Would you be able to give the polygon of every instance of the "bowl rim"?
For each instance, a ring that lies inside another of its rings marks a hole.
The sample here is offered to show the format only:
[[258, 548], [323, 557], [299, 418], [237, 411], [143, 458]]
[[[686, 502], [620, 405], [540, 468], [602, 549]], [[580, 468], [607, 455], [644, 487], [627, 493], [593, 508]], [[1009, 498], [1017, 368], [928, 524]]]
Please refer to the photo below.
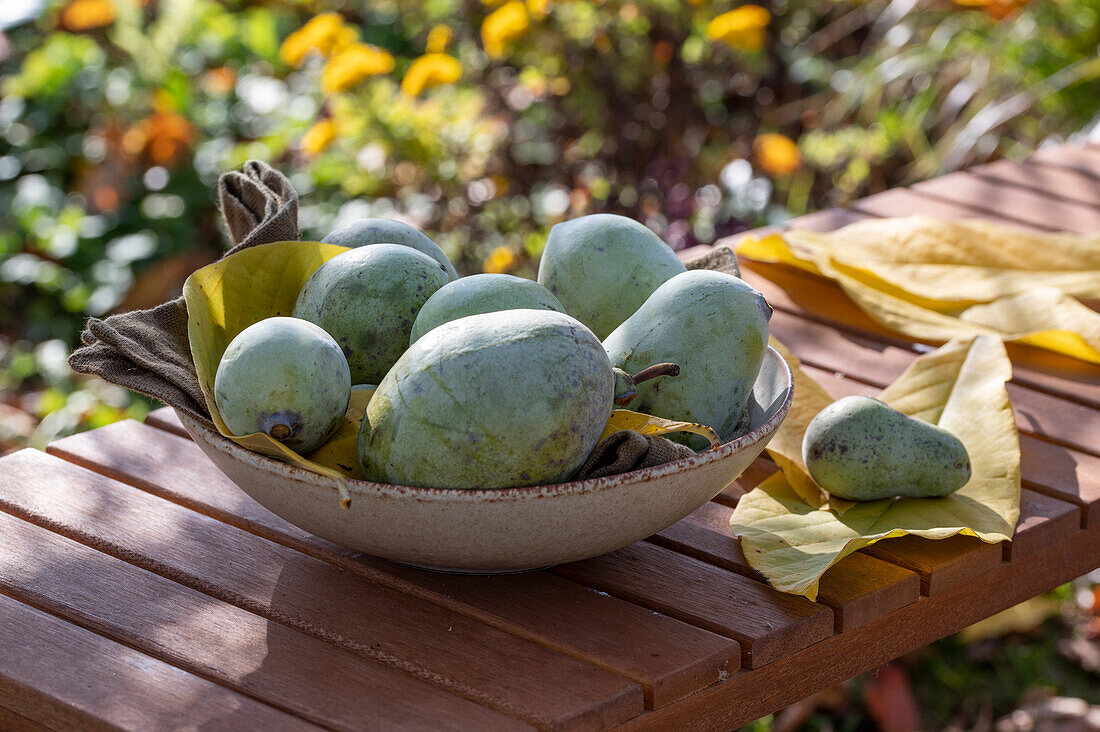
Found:
[[[390, 497], [400, 496], [436, 500], [472, 500], [480, 502], [595, 492], [628, 483], [645, 482], [721, 460], [742, 451], [772, 434], [785, 418], [792, 404], [794, 386], [791, 368], [777, 350], [768, 345], [765, 354], [780, 365], [780, 375], [784, 382], [782, 401], [775, 413], [756, 429], [711, 449], [664, 464], [597, 478], [538, 485], [501, 488], [477, 488], [465, 489], [396, 485], [351, 478], [344, 479], [353, 500], [357, 496], [380, 495]], [[319, 486], [327, 485], [337, 493], [338, 479], [271, 458], [243, 447], [222, 435], [214, 428], [198, 421], [186, 413], [176, 410], [181, 421], [190, 433], [201, 432], [207, 442], [213, 443], [224, 453], [240, 462], [251, 463], [264, 472], [282, 474], [286, 478]]]

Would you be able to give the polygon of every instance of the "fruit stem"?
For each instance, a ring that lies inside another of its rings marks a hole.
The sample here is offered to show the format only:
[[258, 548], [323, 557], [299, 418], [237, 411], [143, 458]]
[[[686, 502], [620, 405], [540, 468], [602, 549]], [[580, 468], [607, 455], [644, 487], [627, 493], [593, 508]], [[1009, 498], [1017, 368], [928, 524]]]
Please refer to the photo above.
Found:
[[658, 363], [650, 366], [640, 371], [632, 376], [634, 383], [638, 384], [651, 379], [661, 376], [677, 376], [680, 372], [680, 368], [678, 364], [672, 363]]

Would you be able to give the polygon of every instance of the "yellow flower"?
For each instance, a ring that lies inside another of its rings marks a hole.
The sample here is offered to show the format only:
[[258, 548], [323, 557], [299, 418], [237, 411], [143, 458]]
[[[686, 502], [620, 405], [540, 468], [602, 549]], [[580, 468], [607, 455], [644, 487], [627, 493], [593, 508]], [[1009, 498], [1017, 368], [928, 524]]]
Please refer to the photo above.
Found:
[[773, 176], [789, 175], [797, 170], [801, 163], [801, 157], [796, 143], [784, 135], [776, 133], [761, 134], [754, 140], [753, 147], [757, 162], [761, 169]]
[[440, 24], [433, 27], [429, 32], [426, 42], [426, 53], [443, 53], [453, 37], [453, 31], [449, 26]]
[[60, 23], [64, 28], [74, 31], [84, 31], [103, 27], [113, 24], [116, 15], [114, 5], [111, 0], [73, 0], [65, 6], [60, 15]]
[[505, 273], [514, 268], [518, 262], [518, 258], [515, 252], [510, 248], [506, 246], [498, 246], [489, 254], [484, 263], [483, 268], [483, 272], [488, 273]]
[[771, 19], [769, 11], [762, 7], [750, 4], [742, 6], [713, 18], [706, 26], [705, 33], [708, 39], [723, 42], [731, 47], [752, 52], [758, 51], [763, 47], [765, 40], [765, 31]]
[[321, 89], [326, 95], [345, 90], [374, 75], [387, 73], [394, 68], [394, 60], [391, 54], [383, 49], [360, 43], [355, 43], [343, 49], [331, 57], [324, 68], [321, 79]]
[[310, 155], [316, 155], [322, 151], [335, 139], [337, 131], [336, 123], [331, 119], [323, 119], [313, 124], [306, 132], [301, 139], [300, 144], [302, 151]]
[[552, 0], [526, 0], [526, 6], [531, 16], [540, 19], [544, 18], [549, 14], [552, 4]]
[[454, 83], [462, 76], [462, 67], [456, 59], [446, 54], [440, 53], [429, 53], [415, 59], [409, 67], [401, 83], [401, 89], [404, 94], [413, 97], [417, 96], [425, 89], [437, 86]]
[[299, 67], [309, 53], [315, 51], [326, 57], [356, 42], [359, 34], [355, 28], [345, 25], [340, 15], [331, 11], [314, 17], [301, 28], [288, 36], [280, 46], [279, 53], [283, 61], [293, 67]]
[[487, 16], [481, 25], [481, 34], [484, 48], [487, 55], [493, 59], [502, 58], [505, 54], [505, 48], [507, 43], [520, 37], [526, 32], [529, 26], [529, 16], [526, 6], [519, 0], [510, 0]]

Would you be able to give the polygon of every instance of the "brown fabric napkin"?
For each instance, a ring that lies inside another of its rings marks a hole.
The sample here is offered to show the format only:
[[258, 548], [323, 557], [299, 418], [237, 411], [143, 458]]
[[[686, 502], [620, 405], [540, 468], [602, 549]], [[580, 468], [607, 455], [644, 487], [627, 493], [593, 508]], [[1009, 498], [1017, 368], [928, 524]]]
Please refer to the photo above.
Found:
[[[115, 384], [157, 399], [209, 425], [210, 415], [196, 375], [188, 341], [186, 304], [181, 296], [154, 308], [112, 315], [103, 320], [91, 318], [81, 338], [84, 345], [70, 354], [69, 363], [74, 372], [93, 374]], [[224, 174], [218, 181], [219, 206], [228, 228], [232, 247], [227, 254], [258, 244], [298, 239], [297, 212], [297, 195], [286, 177], [263, 162], [249, 161], [240, 171]]]
[[664, 464], [695, 454], [691, 449], [660, 436], [644, 436], [633, 430], [625, 430], [613, 434], [598, 444], [576, 476], [577, 480], [603, 477]]
[[734, 251], [730, 246], [722, 245], [713, 248], [705, 253], [686, 262], [685, 267], [689, 270], [695, 270], [704, 269], [717, 271], [739, 277], [741, 273]]

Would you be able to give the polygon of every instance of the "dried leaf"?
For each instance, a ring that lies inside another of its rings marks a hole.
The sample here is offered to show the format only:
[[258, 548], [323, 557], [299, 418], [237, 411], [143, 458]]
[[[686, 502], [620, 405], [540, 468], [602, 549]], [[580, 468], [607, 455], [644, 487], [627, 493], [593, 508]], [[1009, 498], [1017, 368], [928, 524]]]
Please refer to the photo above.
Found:
[[[972, 464], [972, 479], [956, 493], [943, 498], [899, 498], [857, 503], [833, 499], [826, 505], [806, 501], [791, 485], [794, 480], [811, 480], [803, 466], [792, 461], [740, 500], [730, 522], [733, 533], [741, 537], [746, 560], [778, 589], [815, 599], [820, 578], [828, 568], [858, 549], [883, 539], [911, 534], [936, 540], [963, 533], [993, 543], [1010, 539], [1019, 516], [1020, 462], [1018, 434], [1005, 386], [1012, 373], [1003, 344], [995, 337], [980, 337], [968, 342], [956, 341], [918, 359], [879, 397], [906, 414], [934, 423], [954, 433], [966, 445]], [[796, 406], [801, 396], [796, 386]]]
[[[194, 272], [184, 283], [184, 295], [187, 306], [189, 342], [198, 377], [213, 422], [221, 434], [245, 448], [294, 465], [340, 479], [349, 474], [337, 465], [352, 465], [358, 461], [357, 452], [352, 452], [352, 461], [322, 453], [328, 464], [307, 459], [264, 433], [241, 436], [232, 435], [222, 419], [213, 395], [213, 380], [222, 355], [232, 339], [248, 326], [269, 317], [290, 315], [302, 285], [321, 264], [347, 249], [336, 245], [296, 241], [272, 243], [247, 248]], [[342, 500], [346, 506], [348, 499], [345, 488]]]
[[721, 443], [720, 435], [710, 427], [697, 423], [692, 423], [670, 420], [646, 414], [624, 409], [613, 409], [603, 432], [597, 442], [602, 442], [615, 433], [626, 430], [635, 431], [644, 436], [652, 435], [656, 436], [679, 432], [685, 432], [699, 435], [708, 439], [712, 448]]
[[788, 264], [834, 280], [871, 317], [894, 330], [920, 340], [943, 341], [989, 334], [1100, 364], [1100, 315], [1074, 300], [1100, 298], [1100, 237], [1026, 232], [978, 220], [946, 221], [925, 217], [861, 221], [829, 233], [795, 230], [758, 239], [747, 237], [739, 244], [738, 254], [758, 261]]

